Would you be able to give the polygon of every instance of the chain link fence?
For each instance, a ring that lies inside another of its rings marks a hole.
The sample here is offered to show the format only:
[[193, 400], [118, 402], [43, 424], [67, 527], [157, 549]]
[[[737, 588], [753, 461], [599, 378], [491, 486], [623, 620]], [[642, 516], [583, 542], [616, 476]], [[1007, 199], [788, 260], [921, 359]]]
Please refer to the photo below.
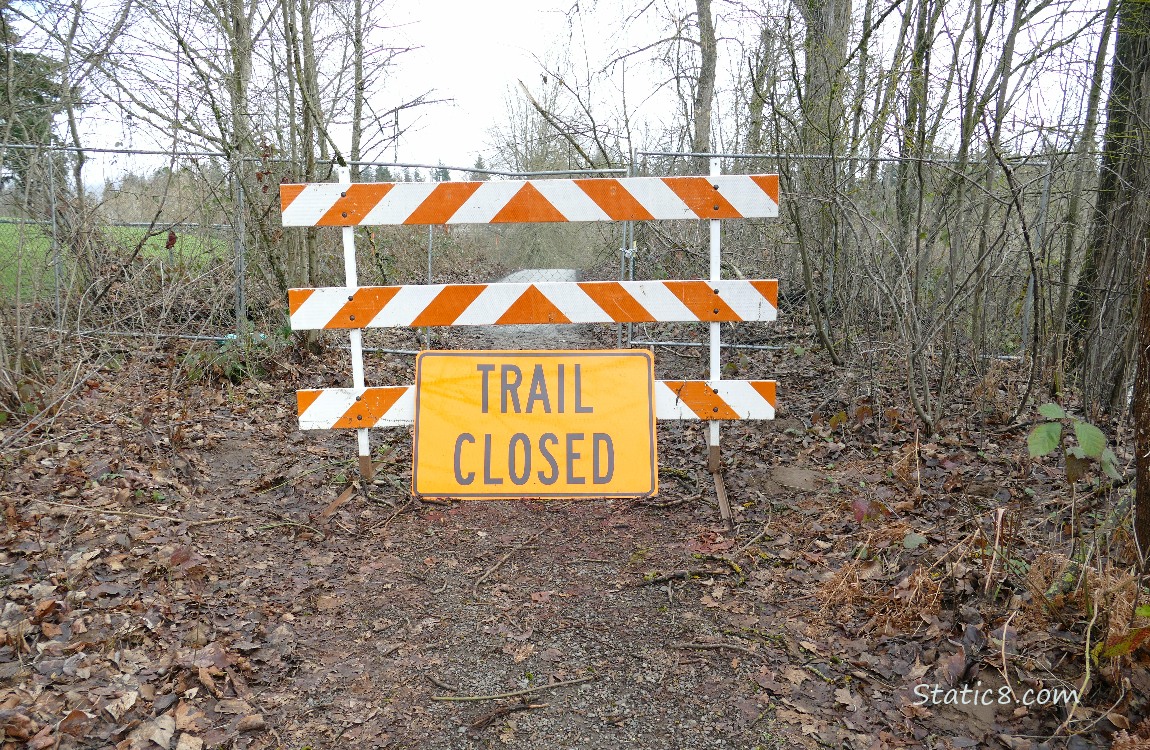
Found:
[[[298, 180], [299, 166], [265, 156], [231, 168], [223, 154], [114, 150], [35, 149], [15, 144], [3, 152], [21, 158], [0, 192], [0, 281], [7, 325], [95, 334], [217, 338], [278, 331], [286, 323], [286, 287], [342, 283], [338, 231], [323, 229], [282, 230], [278, 220], [278, 183]], [[980, 314], [988, 352], [1017, 353], [1023, 348], [1038, 294], [1046, 294], [1045, 310], [1055, 305], [1050, 287], [1033, 283], [1031, 255], [1049, 257], [1056, 238], [1047, 214], [1069, 179], [1046, 162], [1018, 161], [1013, 167], [1021, 189], [996, 181], [962, 204], [953, 187], [976, 176], [979, 166], [916, 160], [915, 176], [926, 199], [911, 236], [901, 212], [900, 158], [848, 162], [830, 157], [837, 183], [813, 187], [804, 169], [811, 156], [723, 154], [727, 173], [779, 172], [783, 187], [780, 219], [723, 223], [723, 275], [734, 278], [779, 277], [783, 311], [802, 316], [820, 313], [835, 336], [877, 323], [895, 325], [901, 296], [909, 295], [918, 314], [931, 314], [962, 296], [964, 315]], [[707, 232], [703, 221], [664, 222], [372, 227], [357, 228], [358, 262], [362, 284], [569, 280], [707, 278]], [[640, 151], [627, 171], [518, 173], [397, 163], [355, 164], [360, 182], [419, 168], [466, 179], [531, 178], [679, 174], [693, 172], [698, 155]], [[163, 162], [147, 175], [126, 170], [80, 192], [74, 190], [76, 165], [111, 152], [132, 161]], [[647, 326], [627, 331], [626, 341], [697, 346], [676, 327]], [[729, 340], [740, 346], [764, 346], [769, 333], [759, 327], [737, 326]], [[980, 255], [965, 248], [975, 237], [966, 226], [993, 224], [992, 246]], [[1011, 216], [1012, 191], [1018, 194], [1021, 216]], [[815, 238], [808, 229], [821, 220], [827, 230]]]

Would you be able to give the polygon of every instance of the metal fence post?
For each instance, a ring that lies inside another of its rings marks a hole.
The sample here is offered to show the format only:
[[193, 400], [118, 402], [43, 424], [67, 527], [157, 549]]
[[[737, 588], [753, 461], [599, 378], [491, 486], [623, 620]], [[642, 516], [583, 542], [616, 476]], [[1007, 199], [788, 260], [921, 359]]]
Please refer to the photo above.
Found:
[[[1034, 317], [1037, 313], [1036, 308], [1036, 299], [1037, 285], [1033, 270], [1028, 275], [1023, 304], [1022, 325], [1022, 356], [1030, 351], [1033, 345]], [[1035, 237], [1036, 243], [1035, 251], [1041, 256], [1045, 242], [1047, 216], [1051, 185], [1051, 166], [1043, 163], [1046, 169], [1043, 179], [1042, 191], [1036, 219]]]
[[242, 342], [247, 333], [245, 287], [244, 280], [246, 272], [246, 256], [245, 237], [246, 227], [243, 190], [241, 178], [237, 172], [233, 171], [233, 186], [235, 198], [235, 214], [232, 221], [234, 250], [235, 297], [234, 302], [235, 307], [237, 344]]
[[61, 295], [62, 271], [62, 259], [58, 235], [58, 225], [55, 177], [55, 164], [51, 158], [45, 160], [48, 164], [49, 172], [50, 207], [51, 215], [51, 242], [53, 253], [56, 325], [57, 329], [63, 330]]

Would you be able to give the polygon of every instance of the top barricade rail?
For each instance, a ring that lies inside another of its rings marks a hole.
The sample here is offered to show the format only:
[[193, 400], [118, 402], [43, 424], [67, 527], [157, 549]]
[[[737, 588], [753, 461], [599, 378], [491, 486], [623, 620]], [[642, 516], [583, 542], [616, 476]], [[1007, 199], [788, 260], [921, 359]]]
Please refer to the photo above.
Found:
[[778, 175], [718, 175], [710, 176], [558, 179], [423, 183], [318, 183], [281, 185], [282, 222], [284, 226], [362, 226], [579, 222], [769, 218], [778, 216], [779, 186]]

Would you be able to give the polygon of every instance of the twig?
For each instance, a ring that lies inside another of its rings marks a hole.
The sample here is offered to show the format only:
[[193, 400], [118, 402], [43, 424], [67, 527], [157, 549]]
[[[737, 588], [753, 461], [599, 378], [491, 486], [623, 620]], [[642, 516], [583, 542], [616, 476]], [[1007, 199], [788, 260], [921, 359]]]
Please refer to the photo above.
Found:
[[696, 569], [683, 569], [650, 578], [645, 577], [635, 585], [640, 586], [656, 585], [668, 582], [674, 580], [688, 580], [694, 577], [735, 575], [739, 575], [737, 572], [720, 570]]
[[1006, 685], [1011, 695], [1014, 695], [1014, 690], [1009, 678], [1006, 651], [1008, 636], [1009, 625], [1013, 618], [1018, 614], [1019, 610], [1013, 610], [1002, 627], [1002, 643], [1000, 652], [1002, 663], [1002, 674], [1006, 682]]
[[458, 692], [460, 688], [449, 684], [428, 673], [424, 673], [424, 675], [431, 683], [440, 688], [449, 692]]
[[1005, 508], [997, 508], [995, 511], [995, 537], [992, 555], [984, 589], [984, 593], [988, 595], [992, 583], [994, 570], [997, 559], [1003, 524], [1003, 520], [1005, 512]]
[[1096, 600], [1093, 607], [1093, 615], [1085, 632], [1085, 675], [1079, 690], [1073, 692], [1073, 699], [1064, 721], [1057, 727], [1052, 736], [1058, 736], [1069, 727], [1079, 706], [1081, 697], [1086, 694], [1090, 687], [1092, 654], [1091, 653], [1091, 641], [1092, 631], [1099, 614], [1099, 610]]
[[473, 584], [472, 592], [472, 596], [478, 598], [478, 587], [483, 583], [493, 574], [516, 553], [536, 540], [543, 534], [551, 529], [544, 529], [534, 535], [521, 543], [507, 553], [497, 562], [485, 571], [481, 577]]
[[742, 652], [759, 658], [761, 654], [749, 648], [733, 644], [721, 643], [703, 643], [693, 642], [689, 643], [681, 642], [667, 644], [671, 648], [690, 650], [730, 650]]
[[593, 676], [557, 682], [517, 691], [499, 694], [468, 696], [432, 696], [432, 700], [444, 702], [466, 702], [503, 699], [521, 696], [549, 690], [555, 688], [583, 683], [597, 679]]
[[762, 539], [768, 532], [771, 522], [769, 519], [764, 525], [759, 533], [735, 552], [734, 554], [727, 556], [731, 560], [736, 560], [752, 546]]
[[319, 521], [323, 522], [327, 520], [344, 504], [355, 494], [357, 487], [357, 483], [349, 483], [347, 487], [342, 491], [340, 495], [321, 511], [318, 517]]
[[681, 505], [686, 502], [687, 498], [682, 498], [663, 502], [648, 502], [640, 504], [644, 507], [659, 509], [667, 509]]
[[539, 704], [533, 704], [525, 702], [518, 703], [499, 707], [491, 711], [480, 716], [468, 725], [468, 729], [473, 730], [480, 730], [488, 727], [498, 719], [511, 713], [520, 711], [544, 708], [548, 707], [550, 704], [543, 703]]
[[373, 531], [378, 528], [383, 528], [387, 526], [413, 504], [414, 500], [407, 500], [409, 501], [399, 508], [390, 516], [386, 519], [368, 528], [368, 532]]
[[155, 515], [129, 511], [125, 511], [95, 507], [89, 507], [66, 503], [41, 499], [37, 499], [33, 501], [47, 505], [95, 513], [152, 520], [161, 520], [179, 524], [186, 524], [190, 527], [216, 524], [243, 520], [241, 516], [235, 516], [196, 521], [188, 521], [179, 517]]
[[291, 477], [286, 477], [283, 482], [266, 488], [252, 491], [253, 495], [260, 495], [268, 493], [286, 486], [305, 476], [322, 470], [326, 468], [340, 466], [342, 462], [325, 462], [315, 467], [303, 471]]
[[325, 536], [322, 531], [312, 526], [307, 524], [289, 521], [285, 521], [277, 523], [264, 525], [257, 527], [257, 530], [269, 530], [282, 527], [297, 527], [307, 529], [321, 536]]
[[966, 544], [975, 536], [977, 532], [971, 532], [957, 544], [952, 547], [935, 561], [926, 571], [929, 572], [936, 566], [944, 560], [951, 554]]

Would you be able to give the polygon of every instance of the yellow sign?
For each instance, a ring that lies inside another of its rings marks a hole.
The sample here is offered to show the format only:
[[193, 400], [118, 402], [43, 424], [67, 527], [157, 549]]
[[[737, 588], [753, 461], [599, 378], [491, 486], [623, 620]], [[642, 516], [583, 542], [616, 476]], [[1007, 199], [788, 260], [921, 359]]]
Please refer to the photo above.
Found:
[[572, 498], [649, 496], [657, 493], [653, 360], [650, 352], [638, 350], [614, 351], [427, 351], [417, 358], [413, 494], [420, 496], [470, 498]]

